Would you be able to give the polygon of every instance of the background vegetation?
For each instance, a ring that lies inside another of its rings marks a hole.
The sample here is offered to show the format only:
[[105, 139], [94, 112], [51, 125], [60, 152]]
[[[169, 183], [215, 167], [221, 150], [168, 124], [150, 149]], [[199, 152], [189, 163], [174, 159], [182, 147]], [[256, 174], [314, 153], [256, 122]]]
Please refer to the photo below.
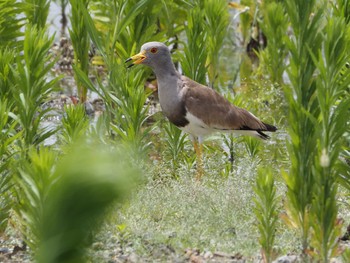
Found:
[[[230, 2], [223, 0], [103, 0], [59, 0], [0, 0], [0, 246], [12, 248], [3, 259], [16, 256], [15, 243], [22, 239], [27, 247], [27, 260], [42, 262], [107, 262], [111, 260], [150, 261], [222, 260], [243, 258], [250, 262], [271, 262], [279, 256], [289, 253], [299, 256], [300, 260], [328, 262], [335, 257], [348, 263], [350, 253], [341, 240], [349, 222], [350, 154], [349, 106], [350, 102], [350, 0], [299, 0], [281, 1], [275, 0]], [[125, 59], [138, 52], [142, 44], [149, 41], [162, 41], [170, 47], [176, 67], [184, 74], [219, 91], [236, 105], [248, 109], [266, 122], [275, 124], [280, 129], [267, 144], [255, 139], [216, 134], [205, 142], [204, 165], [205, 175], [201, 183], [195, 180], [196, 161], [192, 146], [186, 135], [168, 122], [159, 111], [156, 99], [156, 83], [150, 69], [140, 66], [128, 70], [124, 64]], [[50, 34], [49, 9], [57, 5], [62, 17], [60, 27], [54, 35]]]

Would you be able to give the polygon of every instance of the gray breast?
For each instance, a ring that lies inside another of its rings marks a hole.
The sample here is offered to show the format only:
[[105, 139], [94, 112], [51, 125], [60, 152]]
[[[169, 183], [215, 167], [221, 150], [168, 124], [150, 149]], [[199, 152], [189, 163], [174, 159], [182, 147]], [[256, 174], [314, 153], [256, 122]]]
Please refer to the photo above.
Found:
[[178, 127], [184, 127], [189, 124], [189, 121], [185, 118], [187, 112], [185, 106], [185, 105], [181, 100], [181, 102], [177, 104], [173, 111], [167, 114], [166, 115], [170, 122], [171, 122]]
[[170, 74], [165, 78], [158, 78], [158, 85], [159, 99], [162, 110], [165, 115], [169, 120], [171, 122], [175, 125], [179, 127], [184, 127], [190, 122], [185, 118], [187, 111], [185, 107], [185, 103], [182, 96], [181, 97], [182, 82], [178, 75], [174, 74]]

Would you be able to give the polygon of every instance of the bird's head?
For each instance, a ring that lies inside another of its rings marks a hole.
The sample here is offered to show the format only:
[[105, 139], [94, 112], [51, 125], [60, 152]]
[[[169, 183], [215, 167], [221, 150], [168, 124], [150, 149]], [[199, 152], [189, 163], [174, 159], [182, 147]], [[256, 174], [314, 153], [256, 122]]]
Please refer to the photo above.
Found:
[[131, 67], [136, 64], [142, 64], [147, 65], [154, 69], [158, 67], [161, 67], [165, 63], [172, 60], [171, 59], [170, 52], [167, 46], [164, 44], [160, 42], [149, 42], [142, 45], [140, 53], [137, 54], [127, 59], [125, 62], [134, 61], [127, 67]]

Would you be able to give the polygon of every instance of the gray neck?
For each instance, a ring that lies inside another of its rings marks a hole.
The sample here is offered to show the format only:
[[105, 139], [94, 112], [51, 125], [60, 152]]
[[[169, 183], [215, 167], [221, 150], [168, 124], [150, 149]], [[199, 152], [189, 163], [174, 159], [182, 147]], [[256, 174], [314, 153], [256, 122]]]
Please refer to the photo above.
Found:
[[172, 63], [171, 58], [170, 60], [162, 61], [163, 63], [154, 67], [152, 67], [152, 69], [154, 72], [158, 80], [158, 81], [162, 81], [163, 79], [167, 79], [171, 76], [178, 76], [178, 74], [179, 74], [175, 68], [174, 64]]
[[168, 116], [172, 114], [177, 111], [177, 109], [180, 105], [180, 95], [179, 93], [181, 88], [180, 81], [180, 74], [176, 70], [174, 65], [171, 60], [170, 62], [163, 63], [155, 68], [153, 70], [157, 78], [159, 99], [161, 107], [165, 115]]

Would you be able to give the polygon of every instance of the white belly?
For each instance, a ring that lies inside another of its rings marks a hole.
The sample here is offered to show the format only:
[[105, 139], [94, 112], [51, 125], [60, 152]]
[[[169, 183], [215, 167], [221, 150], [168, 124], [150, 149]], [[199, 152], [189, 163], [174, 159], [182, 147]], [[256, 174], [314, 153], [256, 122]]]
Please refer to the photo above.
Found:
[[224, 130], [216, 129], [212, 128], [207, 125], [201, 120], [195, 116], [188, 112], [187, 111], [186, 118], [189, 122], [189, 124], [184, 127], [179, 127], [181, 130], [189, 134], [194, 138], [191, 139], [197, 138], [201, 142], [203, 141], [205, 136], [209, 135], [215, 132], [234, 133], [238, 135], [246, 135], [260, 138], [259, 134], [256, 131], [252, 130]]
[[189, 124], [184, 127], [178, 127], [185, 132], [190, 134], [195, 137], [202, 137], [210, 134], [214, 132], [215, 130], [212, 129], [208, 126], [201, 120], [190, 113], [188, 111], [186, 114], [186, 118], [189, 122]]

